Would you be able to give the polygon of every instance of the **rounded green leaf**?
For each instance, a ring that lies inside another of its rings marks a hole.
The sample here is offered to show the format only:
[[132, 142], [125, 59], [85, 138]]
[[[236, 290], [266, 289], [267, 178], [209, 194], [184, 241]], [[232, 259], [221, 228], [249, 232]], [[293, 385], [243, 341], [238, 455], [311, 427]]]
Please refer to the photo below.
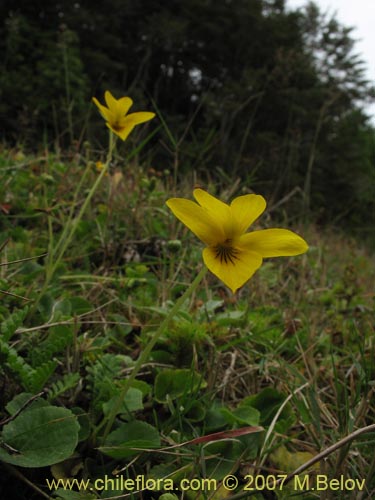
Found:
[[17, 411], [19, 411], [26, 403], [28, 411], [37, 407], [49, 406], [48, 402], [44, 399], [40, 397], [41, 398], [34, 399], [29, 405], [27, 403], [33, 398], [33, 394], [24, 392], [17, 395], [6, 405], [6, 409], [10, 415], [15, 415]]
[[206, 415], [206, 410], [203, 404], [197, 401], [194, 401], [186, 414], [187, 419], [192, 422], [199, 422], [204, 420]]
[[132, 455], [138, 454], [144, 449], [156, 448], [160, 447], [160, 438], [159, 433], [156, 428], [142, 421], [133, 421], [129, 423], [123, 424], [109, 435], [104, 445], [99, 449], [108, 456], [119, 459], [128, 457]]
[[[141, 390], [131, 387], [128, 391], [122, 404], [120, 405], [116, 414], [138, 411], [143, 409], [142, 394]], [[103, 412], [105, 416], [109, 415], [115, 406], [118, 402], [120, 396], [119, 392], [107, 402], [103, 404]]]
[[189, 394], [195, 391], [200, 387], [204, 387], [205, 383], [199, 374], [189, 369], [165, 369], [156, 376], [155, 383], [155, 399], [159, 402], [164, 403], [168, 401], [168, 399], [175, 399], [184, 395], [185, 394]]
[[76, 417], [70, 410], [60, 407], [48, 406], [28, 410], [23, 412], [11, 422], [4, 426], [2, 434], [3, 445], [0, 449], [0, 460], [15, 465], [23, 467], [42, 467], [54, 464], [64, 460], [71, 456], [78, 442], [79, 425]]
[[236, 424], [253, 426], [257, 426], [259, 424], [260, 416], [260, 412], [256, 409], [249, 406], [242, 406], [244, 407], [239, 407], [233, 410], [226, 408], [222, 408], [221, 411], [222, 414], [227, 421], [230, 425]]

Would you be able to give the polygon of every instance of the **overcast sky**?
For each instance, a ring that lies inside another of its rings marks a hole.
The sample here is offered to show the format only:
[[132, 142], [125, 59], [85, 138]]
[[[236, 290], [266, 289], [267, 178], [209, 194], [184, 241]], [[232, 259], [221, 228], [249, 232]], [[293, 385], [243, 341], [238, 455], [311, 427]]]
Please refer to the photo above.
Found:
[[[353, 28], [352, 37], [358, 41], [353, 52], [360, 54], [367, 67], [367, 75], [368, 79], [375, 83], [375, 0], [314, 0], [316, 4], [320, 7], [322, 12], [326, 12], [329, 14], [336, 14], [338, 21], [342, 24]], [[303, 7], [309, 0], [287, 0], [287, 6], [294, 8]], [[367, 113], [372, 116], [372, 122], [375, 122], [375, 103]]]

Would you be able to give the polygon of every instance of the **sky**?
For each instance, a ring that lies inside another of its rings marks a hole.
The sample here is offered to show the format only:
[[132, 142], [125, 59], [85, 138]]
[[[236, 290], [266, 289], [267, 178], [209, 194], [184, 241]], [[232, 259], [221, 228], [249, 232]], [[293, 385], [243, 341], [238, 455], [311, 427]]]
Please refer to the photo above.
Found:
[[[354, 28], [351, 36], [357, 41], [353, 53], [359, 54], [367, 66], [367, 78], [375, 84], [375, 0], [314, 0], [323, 13], [334, 15], [341, 24]], [[309, 0], [286, 0], [287, 7], [294, 8], [304, 7]], [[372, 123], [375, 123], [375, 104], [365, 111], [371, 116]]]

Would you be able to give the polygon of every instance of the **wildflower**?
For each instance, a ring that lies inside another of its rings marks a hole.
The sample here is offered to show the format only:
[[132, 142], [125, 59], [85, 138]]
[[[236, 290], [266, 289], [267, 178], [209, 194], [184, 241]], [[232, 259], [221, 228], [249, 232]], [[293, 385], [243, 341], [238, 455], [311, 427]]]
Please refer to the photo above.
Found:
[[125, 141], [130, 133], [136, 125], [151, 120], [156, 115], [151, 112], [138, 112], [130, 114], [127, 114], [133, 103], [132, 99], [128, 97], [122, 97], [118, 100], [114, 98], [110, 92], [106, 91], [104, 96], [107, 107], [99, 103], [99, 101], [93, 96], [93, 101], [98, 108], [102, 116], [106, 121], [106, 126], [110, 129], [123, 140]]
[[97, 161], [96, 163], [95, 161], [96, 170], [99, 172], [103, 170], [105, 166], [101, 161]]
[[268, 229], [255, 231], [248, 233], [246, 232], [249, 227], [265, 210], [266, 202], [262, 196], [250, 194], [237, 197], [228, 205], [201, 189], [195, 189], [193, 194], [198, 203], [182, 198], [172, 198], [167, 201], [167, 205], [178, 219], [182, 222], [200, 239], [205, 243], [206, 247], [203, 251], [203, 259], [208, 269], [229, 287], [234, 292], [250, 279], [255, 272], [262, 264], [264, 258], [282, 256], [293, 256], [307, 252], [308, 246], [302, 238], [293, 232], [285, 229]]

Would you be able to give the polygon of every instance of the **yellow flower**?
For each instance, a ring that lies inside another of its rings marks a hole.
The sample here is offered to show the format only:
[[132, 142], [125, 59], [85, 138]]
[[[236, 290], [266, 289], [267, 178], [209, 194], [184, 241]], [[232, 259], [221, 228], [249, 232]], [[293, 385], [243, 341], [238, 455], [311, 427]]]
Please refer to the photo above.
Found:
[[98, 172], [102, 171], [105, 165], [100, 161], [98, 161], [95, 163], [96, 169]]
[[107, 107], [99, 103], [99, 101], [94, 97], [92, 98], [106, 122], [107, 127], [109, 128], [124, 141], [126, 140], [128, 136], [135, 126], [141, 123], [146, 122], [154, 118], [155, 113], [149, 112], [138, 112], [130, 114], [127, 114], [134, 101], [128, 97], [123, 97], [117, 100], [112, 95], [109, 91], [106, 91], [104, 96]]
[[268, 229], [250, 232], [246, 232], [249, 227], [265, 210], [266, 202], [262, 196], [251, 194], [236, 197], [229, 206], [201, 189], [195, 189], [193, 194], [198, 203], [182, 198], [172, 198], [167, 201], [167, 205], [178, 219], [182, 222], [200, 239], [205, 243], [206, 247], [203, 251], [203, 259], [208, 269], [229, 287], [234, 292], [250, 279], [255, 272], [262, 264], [263, 258], [282, 256], [292, 256], [304, 253], [309, 249], [307, 243], [299, 236], [291, 231], [283, 229]]

